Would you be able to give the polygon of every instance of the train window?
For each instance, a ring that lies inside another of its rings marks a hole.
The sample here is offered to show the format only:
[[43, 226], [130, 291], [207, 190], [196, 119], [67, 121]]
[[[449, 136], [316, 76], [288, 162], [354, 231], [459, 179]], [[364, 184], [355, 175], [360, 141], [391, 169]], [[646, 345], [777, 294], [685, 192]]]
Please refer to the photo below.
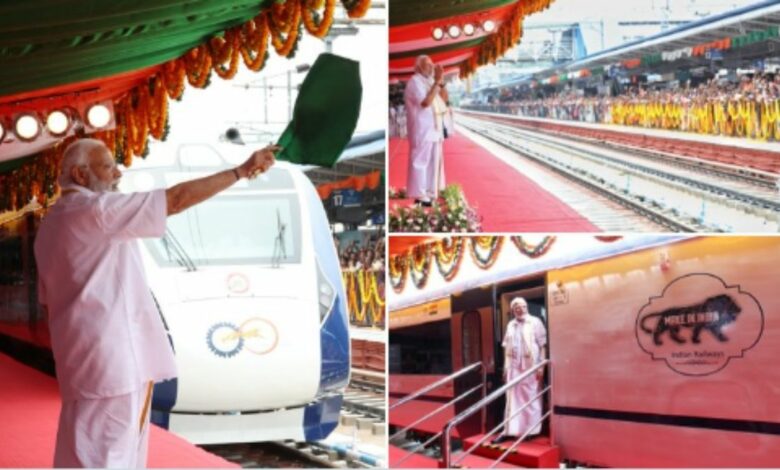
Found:
[[479, 312], [475, 311], [470, 311], [463, 314], [462, 321], [462, 364], [466, 366], [481, 360], [481, 352], [482, 348], [481, 339], [481, 318]]
[[394, 346], [390, 353], [389, 358], [390, 374], [448, 374], [452, 372], [451, 331], [451, 321], [448, 319], [405, 328], [394, 329], [390, 331], [389, 343]]
[[213, 198], [183, 213], [168, 218], [169, 235], [161, 239], [147, 240], [146, 244], [159, 264], [165, 266], [179, 266], [182, 251], [195, 265], [262, 264], [277, 262], [287, 264], [300, 262], [301, 229], [299, 204], [296, 195], [253, 195], [252, 197], [228, 196]]

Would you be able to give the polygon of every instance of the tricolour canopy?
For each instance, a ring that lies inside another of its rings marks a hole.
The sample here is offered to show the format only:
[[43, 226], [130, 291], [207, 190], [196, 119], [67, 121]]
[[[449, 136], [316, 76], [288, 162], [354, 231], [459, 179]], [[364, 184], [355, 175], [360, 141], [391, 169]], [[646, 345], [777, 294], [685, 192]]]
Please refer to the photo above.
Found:
[[443, 66], [446, 73], [458, 73], [463, 77], [471, 75], [479, 66], [494, 62], [510, 48], [518, 43], [522, 36], [522, 21], [528, 15], [546, 9], [553, 0], [430, 0], [423, 2], [415, 0], [393, 0], [390, 10], [390, 79], [406, 80], [413, 72], [416, 57], [423, 54], [431, 57], [434, 62]]
[[[82, 119], [88, 106], [102, 102], [113, 109], [113, 118], [109, 128], [91, 135], [105, 141], [120, 161], [129, 166], [133, 157], [145, 154], [148, 135], [161, 140], [166, 133], [168, 98], [180, 99], [186, 83], [199, 88], [207, 87], [212, 71], [225, 80], [233, 78], [241, 61], [249, 69], [257, 71], [263, 67], [270, 47], [285, 58], [292, 56], [303, 31], [318, 37], [325, 37], [332, 23], [336, 0], [81, 0], [77, 2], [58, 0], [27, 0], [23, 2], [0, 2], [0, 123], [6, 131], [0, 145], [0, 211], [23, 207], [35, 196], [41, 203], [56, 192], [56, 176], [63, 147], [73, 138], [84, 133], [84, 129], [72, 128], [64, 136], [56, 137], [44, 131], [31, 142], [24, 142], [10, 131], [16, 117], [25, 112], [33, 113], [43, 123], [51, 110], [62, 109]], [[362, 17], [370, 6], [370, 0], [340, 0], [350, 17]]]

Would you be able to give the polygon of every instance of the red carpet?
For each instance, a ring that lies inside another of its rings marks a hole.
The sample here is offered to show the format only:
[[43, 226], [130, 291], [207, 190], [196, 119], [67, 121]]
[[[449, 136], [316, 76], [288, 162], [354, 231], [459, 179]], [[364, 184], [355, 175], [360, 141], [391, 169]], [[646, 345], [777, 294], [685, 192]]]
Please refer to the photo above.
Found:
[[[0, 468], [46, 468], [52, 465], [57, 424], [60, 406], [60, 400], [57, 385], [54, 379], [15, 361], [4, 354], [0, 354], [0, 418]], [[239, 466], [209, 453], [156, 426], [152, 426], [150, 439], [148, 467], [226, 468]]]
[[[449, 184], [453, 183], [461, 186], [468, 202], [482, 218], [482, 231], [490, 232], [595, 232], [600, 230], [553, 195], [466, 137], [456, 133], [444, 143], [445, 180]], [[397, 189], [406, 187], [408, 152], [408, 143], [407, 139], [391, 138], [390, 142], [389, 173], [389, 185]], [[390, 200], [391, 208], [394, 201]]]

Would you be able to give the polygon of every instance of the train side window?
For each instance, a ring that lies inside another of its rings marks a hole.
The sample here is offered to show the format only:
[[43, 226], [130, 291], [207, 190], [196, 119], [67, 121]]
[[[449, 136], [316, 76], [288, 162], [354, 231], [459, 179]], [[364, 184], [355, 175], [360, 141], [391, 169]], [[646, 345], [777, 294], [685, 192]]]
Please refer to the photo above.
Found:
[[452, 344], [450, 335], [451, 323], [449, 319], [403, 328], [390, 330], [389, 341], [393, 346], [389, 352], [389, 363], [390, 373], [403, 374], [444, 375], [452, 373]]
[[481, 327], [481, 318], [479, 312], [473, 310], [463, 314], [462, 321], [462, 360], [464, 366], [480, 361], [482, 348], [481, 340], [482, 336]]

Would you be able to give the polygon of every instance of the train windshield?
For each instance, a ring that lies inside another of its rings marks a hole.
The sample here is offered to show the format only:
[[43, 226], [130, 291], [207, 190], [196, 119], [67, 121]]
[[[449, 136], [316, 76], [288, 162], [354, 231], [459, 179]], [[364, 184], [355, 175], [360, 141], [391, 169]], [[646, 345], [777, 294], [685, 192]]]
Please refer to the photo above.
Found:
[[168, 218], [166, 235], [162, 238], [145, 240], [146, 244], [159, 264], [163, 266], [178, 266], [191, 267], [209, 265], [270, 264], [296, 264], [300, 262], [301, 229], [299, 204], [296, 196], [275, 194], [258, 196], [227, 196], [212, 198], [181, 213]]

